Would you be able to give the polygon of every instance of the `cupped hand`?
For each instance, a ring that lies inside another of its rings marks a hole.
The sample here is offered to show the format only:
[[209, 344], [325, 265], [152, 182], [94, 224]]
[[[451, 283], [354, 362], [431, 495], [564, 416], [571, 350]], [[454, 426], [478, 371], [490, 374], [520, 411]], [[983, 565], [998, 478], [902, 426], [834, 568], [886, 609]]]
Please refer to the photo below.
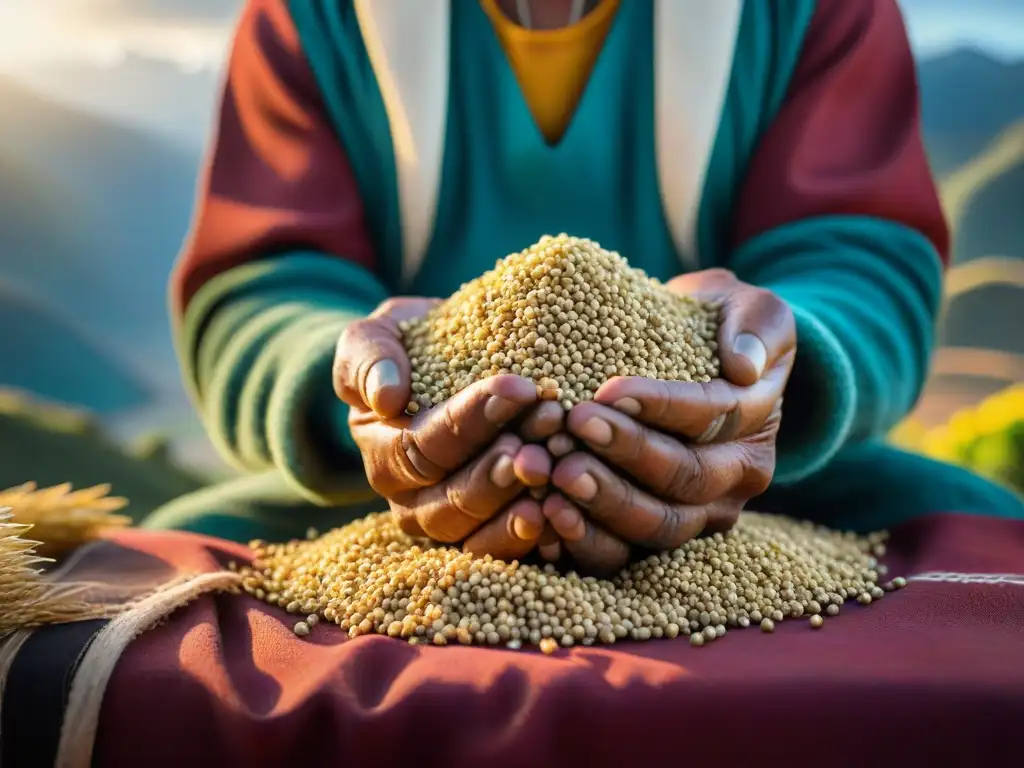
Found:
[[550, 457], [505, 428], [515, 423], [527, 433], [541, 435], [549, 427], [543, 413], [530, 413], [539, 400], [535, 383], [521, 377], [506, 374], [477, 382], [441, 404], [411, 417], [405, 411], [411, 396], [411, 367], [400, 337], [399, 322], [424, 315], [437, 301], [412, 298], [389, 300], [368, 318], [350, 325], [339, 340], [333, 374], [336, 394], [350, 406], [350, 429], [361, 452], [368, 481], [373, 489], [388, 501], [400, 527], [409, 534], [448, 543], [463, 542], [466, 550], [505, 559], [520, 558], [536, 546], [545, 524], [538, 501], [518, 497], [528, 484], [547, 484], [551, 470]]
[[559, 492], [546, 498], [542, 510], [575, 561], [588, 570], [610, 572], [627, 563], [632, 547], [657, 550], [671, 549], [704, 532], [728, 530], [736, 521], [745, 503], [767, 489], [775, 469], [775, 443], [782, 415], [782, 396], [791, 370], [796, 347], [794, 319], [787, 305], [773, 294], [741, 282], [725, 270], [710, 270], [681, 277], [668, 283], [669, 290], [720, 302], [723, 314], [718, 339], [723, 378], [706, 383], [656, 381], [644, 378], [616, 378], [603, 385], [592, 402], [575, 405], [567, 419], [567, 431], [584, 444], [588, 452], [574, 452], [557, 462], [551, 481]]

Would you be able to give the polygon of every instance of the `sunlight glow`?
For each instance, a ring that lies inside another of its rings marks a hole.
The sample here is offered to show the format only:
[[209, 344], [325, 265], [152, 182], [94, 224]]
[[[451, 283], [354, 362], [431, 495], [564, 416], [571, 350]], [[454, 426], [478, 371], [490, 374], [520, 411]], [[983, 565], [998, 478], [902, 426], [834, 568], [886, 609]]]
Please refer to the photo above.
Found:
[[114, 66], [133, 54], [173, 63], [188, 71], [218, 68], [224, 60], [232, 29], [232, 20], [176, 21], [172, 19], [136, 19], [127, 14], [121, 23], [93, 21], [82, 14], [54, 9], [50, 4], [66, 4], [67, 0], [49, 0], [45, 3], [20, 0], [0, 0], [0, 71], [21, 71], [49, 63], [81, 62], [102, 67]]
[[[132, 54], [173, 62], [187, 71], [218, 67], [223, 60], [230, 37], [233, 15], [243, 0], [189, 0], [7, 0], [0, 0], [0, 71], [25, 70], [46, 63], [76, 61], [110, 67]], [[958, 46], [973, 45], [1001, 57], [1024, 57], [1024, 3], [990, 0], [967, 3], [930, 0], [902, 0], [911, 40], [920, 55], [936, 55]]]

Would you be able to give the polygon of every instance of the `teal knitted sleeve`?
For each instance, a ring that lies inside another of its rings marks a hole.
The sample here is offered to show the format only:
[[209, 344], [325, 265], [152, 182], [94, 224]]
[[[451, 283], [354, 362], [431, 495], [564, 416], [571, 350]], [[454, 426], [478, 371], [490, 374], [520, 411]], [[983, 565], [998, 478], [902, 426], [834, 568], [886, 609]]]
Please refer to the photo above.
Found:
[[250, 472], [278, 468], [308, 499], [321, 504], [338, 503], [350, 497], [353, 481], [362, 478], [361, 463], [347, 426], [348, 407], [334, 396], [330, 369], [338, 339], [347, 324], [370, 313], [388, 295], [383, 287], [369, 272], [350, 262], [317, 254], [296, 252], [235, 267], [213, 278], [190, 300], [176, 341], [183, 368], [209, 435], [222, 454], [236, 466]]
[[818, 471], [846, 443], [883, 435], [911, 409], [921, 390], [926, 375], [941, 291], [941, 261], [934, 247], [924, 235], [904, 225], [872, 217], [834, 216], [807, 219], [773, 229], [745, 243], [731, 257], [730, 266], [741, 280], [773, 290], [791, 305], [797, 323], [798, 345], [795, 365], [785, 397], [783, 425], [778, 444], [777, 483], [793, 483]]

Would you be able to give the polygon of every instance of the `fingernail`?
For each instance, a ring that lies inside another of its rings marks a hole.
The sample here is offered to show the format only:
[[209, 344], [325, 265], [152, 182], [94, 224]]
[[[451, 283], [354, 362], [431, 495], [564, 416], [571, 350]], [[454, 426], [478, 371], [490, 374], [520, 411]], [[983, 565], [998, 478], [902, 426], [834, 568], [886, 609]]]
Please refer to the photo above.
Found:
[[490, 396], [485, 405], [484, 410], [484, 415], [487, 420], [494, 424], [503, 424], [515, 416], [519, 409], [519, 405], [511, 401], [498, 396]]
[[737, 355], [742, 356], [748, 359], [758, 378], [762, 375], [767, 361], [767, 351], [764, 343], [756, 336], [750, 333], [741, 333], [736, 337], [733, 348], [733, 352]]
[[619, 400], [614, 403], [613, 407], [617, 410], [629, 416], [635, 416], [639, 415], [642, 409], [640, 402], [633, 398], [627, 397]]
[[381, 390], [392, 387], [400, 386], [400, 373], [397, 365], [392, 359], [383, 359], [373, 365], [367, 374], [365, 385], [365, 391], [371, 407], [377, 408]]
[[548, 450], [554, 457], [559, 458], [573, 451], [574, 445], [572, 438], [568, 435], [564, 433], [559, 433], [548, 439], [547, 446]]
[[613, 432], [609, 422], [597, 417], [592, 417], [580, 427], [578, 435], [589, 442], [602, 447], [609, 445], [613, 439]]
[[572, 496], [583, 501], [588, 501], [594, 498], [597, 494], [598, 488], [596, 481], [590, 473], [583, 473], [568, 485], [566, 489]]
[[501, 454], [494, 463], [490, 472], [490, 481], [497, 487], [503, 489], [509, 488], [516, 480], [514, 468], [514, 462], [512, 458], [506, 454]]
[[538, 546], [538, 550], [541, 556], [546, 560], [550, 562], [556, 561], [560, 558], [561, 552], [561, 547], [558, 542], [550, 544]]
[[513, 516], [513, 531], [518, 538], [525, 541], [536, 539], [537, 534], [533, 526], [525, 519], [518, 516]]
[[709, 443], [715, 439], [721, 431], [726, 419], [727, 414], [721, 414], [712, 421], [702, 434], [695, 439], [695, 442], [699, 444]]

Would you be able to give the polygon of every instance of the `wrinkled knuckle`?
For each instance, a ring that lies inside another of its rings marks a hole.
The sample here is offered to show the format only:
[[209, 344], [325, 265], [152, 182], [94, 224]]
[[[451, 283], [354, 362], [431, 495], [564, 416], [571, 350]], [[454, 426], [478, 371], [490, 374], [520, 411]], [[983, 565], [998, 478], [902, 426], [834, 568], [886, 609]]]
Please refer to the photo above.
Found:
[[742, 489], [749, 498], [762, 494], [769, 488], [773, 479], [775, 470], [775, 451], [773, 446], [758, 446], [756, 449], [745, 451], [743, 485]]
[[383, 498], [389, 499], [400, 491], [391, 467], [385, 462], [364, 458], [364, 470], [367, 481], [373, 491]]
[[339, 340], [336, 348], [331, 371], [332, 380], [335, 394], [344, 399], [350, 388], [350, 382], [353, 380], [351, 362], [346, 352], [348, 346], [343, 335]]
[[666, 482], [664, 494], [670, 498], [677, 500], [686, 497], [691, 490], [697, 472], [694, 467], [694, 462], [688, 461], [686, 453], [680, 452], [676, 457]]
[[395, 310], [401, 306], [401, 300], [393, 297], [387, 299], [380, 304], [377, 307], [373, 314], [375, 316], [379, 316], [392, 314]]
[[372, 466], [366, 466], [366, 475], [368, 483], [373, 491], [380, 496], [387, 497], [390, 491], [389, 485], [386, 481], [383, 473], [380, 468]]
[[514, 454], [523, 444], [523, 440], [517, 435], [510, 433], [503, 433], [494, 442], [492, 447], [495, 452], [499, 454]]
[[753, 472], [748, 485], [751, 496], [757, 496], [767, 491], [771, 484], [774, 476], [774, 465], [767, 467], [760, 467]]
[[430, 484], [436, 480], [436, 472], [430, 472], [434, 467], [433, 463], [429, 460], [419, 444], [417, 433], [409, 428], [403, 428], [399, 439], [395, 444], [395, 455], [394, 460], [401, 472], [411, 484], [419, 486]]
[[463, 486], [451, 482], [446, 488], [445, 494], [447, 505], [451, 510], [461, 515], [472, 517], [476, 517], [472, 504], [469, 500], [469, 495], [467, 491]]
[[630, 465], [634, 465], [642, 460], [645, 447], [651, 439], [650, 431], [642, 424], [636, 423], [627, 429], [616, 428], [614, 432], [615, 436], [612, 445], [612, 450], [615, 455], [615, 460]]
[[652, 419], [657, 422], [664, 422], [671, 413], [674, 400], [674, 391], [671, 383], [663, 380], [655, 380], [656, 391], [656, 396], [653, 403], [653, 412], [651, 415]]
[[707, 525], [708, 532], [723, 533], [729, 531], [738, 523], [741, 514], [742, 504], [732, 501], [719, 504], [709, 511]]
[[766, 308], [772, 308], [780, 304], [780, 300], [773, 291], [757, 286], [747, 285], [745, 288], [750, 299], [757, 304]]
[[766, 309], [769, 309], [774, 316], [779, 318], [792, 317], [792, 310], [789, 304], [773, 291], [762, 288], [758, 288], [758, 298]]
[[606, 498], [600, 492], [600, 487], [597, 496], [598, 499], [607, 498], [609, 506], [620, 507], [627, 511], [632, 511], [637, 509], [637, 491], [632, 483], [623, 478], [618, 478], [619, 493], [615, 494], [620, 498], [615, 500], [610, 493]]
[[367, 335], [370, 330], [374, 325], [376, 321], [370, 318], [363, 318], [349, 323], [342, 332], [339, 338], [338, 348], [341, 353], [350, 348], [355, 340]]
[[717, 280], [735, 280], [736, 276], [734, 272], [728, 269], [720, 267], [716, 267], [705, 270], [706, 277]]
[[348, 368], [344, 362], [336, 360], [332, 370], [332, 383], [334, 394], [340, 399], [347, 402], [351, 397], [351, 391], [348, 385], [349, 378], [348, 373]]
[[761, 288], [754, 288], [754, 296], [758, 307], [768, 322], [787, 331], [795, 331], [795, 319], [790, 305], [773, 291]]
[[406, 508], [394, 505], [392, 507], [393, 516], [400, 530], [407, 535], [414, 536], [421, 534], [422, 530], [419, 525], [412, 512]]
[[453, 519], [449, 509], [428, 514], [420, 514], [419, 525], [429, 538], [435, 541], [449, 544], [463, 541], [470, 532], [463, 526], [459, 525], [457, 520]]
[[717, 470], [700, 449], [692, 452], [693, 458], [692, 477], [690, 483], [688, 496], [695, 498], [699, 501], [707, 501], [710, 490], [713, 486], [716, 479]]
[[673, 505], [661, 502], [662, 513], [658, 524], [651, 538], [650, 543], [653, 548], [663, 548], [677, 546], [687, 538], [683, 529], [683, 521], [679, 510]]
[[453, 400], [448, 400], [443, 404], [441, 416], [443, 424], [450, 434], [457, 437], [460, 435], [461, 429], [460, 424], [455, 412], [456, 406]]

